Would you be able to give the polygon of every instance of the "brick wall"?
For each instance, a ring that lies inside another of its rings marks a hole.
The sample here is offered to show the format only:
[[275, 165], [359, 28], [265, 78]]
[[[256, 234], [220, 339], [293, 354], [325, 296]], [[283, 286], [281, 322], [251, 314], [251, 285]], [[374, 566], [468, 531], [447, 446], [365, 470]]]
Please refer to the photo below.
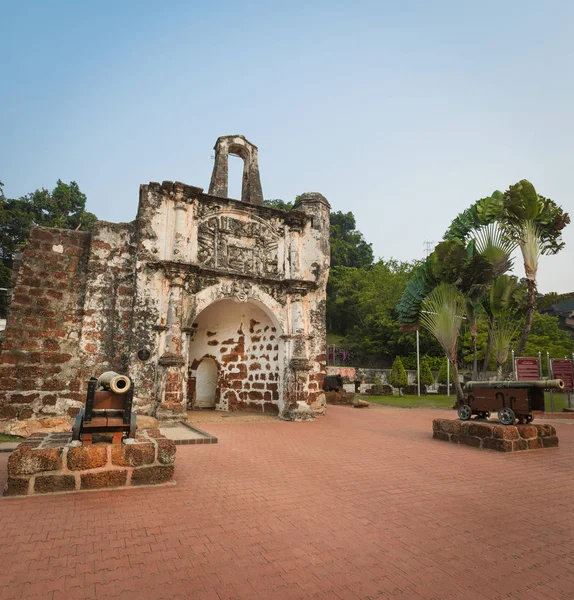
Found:
[[131, 332], [131, 321], [134, 293], [134, 255], [132, 241], [132, 226], [128, 224], [115, 224], [99, 221], [92, 232], [88, 266], [83, 322], [80, 346], [85, 365], [92, 368], [91, 375], [98, 375], [108, 369], [127, 374], [129, 365], [129, 340]]
[[0, 358], [0, 419], [25, 419], [33, 416], [74, 415], [83, 402], [82, 385], [82, 370], [78, 354], [85, 286], [86, 265], [90, 240], [90, 233], [75, 231], [37, 228], [32, 230], [29, 242], [23, 251], [22, 262], [16, 279], [7, 327], [5, 331]]

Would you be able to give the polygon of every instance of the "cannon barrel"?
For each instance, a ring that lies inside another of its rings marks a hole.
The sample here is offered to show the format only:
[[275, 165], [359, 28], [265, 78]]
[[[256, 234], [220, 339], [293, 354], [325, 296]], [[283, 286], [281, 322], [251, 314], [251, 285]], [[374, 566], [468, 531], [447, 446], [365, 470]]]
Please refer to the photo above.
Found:
[[560, 390], [564, 389], [564, 383], [562, 379], [554, 379], [550, 380], [516, 381], [470, 381], [465, 384], [464, 391], [468, 392], [480, 388], [492, 389], [501, 388], [528, 389], [537, 388], [547, 390]]
[[131, 387], [131, 381], [128, 377], [109, 370], [98, 377], [97, 386], [117, 394], [124, 394], [128, 392]]

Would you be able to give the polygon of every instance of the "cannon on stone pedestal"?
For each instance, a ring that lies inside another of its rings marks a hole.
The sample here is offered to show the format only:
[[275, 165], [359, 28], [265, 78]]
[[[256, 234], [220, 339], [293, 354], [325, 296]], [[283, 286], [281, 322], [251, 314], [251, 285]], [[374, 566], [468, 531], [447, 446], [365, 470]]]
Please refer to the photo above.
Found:
[[491, 412], [498, 412], [498, 420], [505, 425], [513, 425], [516, 419], [522, 424], [530, 423], [533, 418], [532, 411], [545, 411], [544, 396], [544, 390], [560, 390], [564, 388], [564, 382], [560, 379], [554, 380], [516, 381], [494, 381], [490, 382], [478, 381], [470, 381], [465, 384], [463, 401], [459, 403], [457, 409], [459, 418], [464, 421], [469, 420], [474, 414], [480, 418], [488, 418]]
[[136, 415], [132, 411], [134, 388], [133, 381], [129, 377], [110, 371], [102, 374], [99, 378], [93, 377], [89, 380], [85, 406], [76, 417], [72, 432], [72, 439], [81, 441], [83, 445], [91, 445], [93, 434], [113, 433], [112, 443], [116, 444], [121, 443], [124, 434], [130, 438], [135, 437], [136, 425]]

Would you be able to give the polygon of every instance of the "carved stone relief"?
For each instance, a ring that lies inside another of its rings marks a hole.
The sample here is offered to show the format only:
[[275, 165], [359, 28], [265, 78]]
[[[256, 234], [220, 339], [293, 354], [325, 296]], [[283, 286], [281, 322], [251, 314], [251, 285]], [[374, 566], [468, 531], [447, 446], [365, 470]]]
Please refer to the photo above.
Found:
[[276, 275], [281, 271], [278, 262], [278, 247], [280, 234], [272, 225], [252, 219], [242, 220], [231, 215], [221, 213], [207, 218], [200, 222], [198, 230], [198, 260], [203, 267], [220, 269], [263, 277], [269, 275]]

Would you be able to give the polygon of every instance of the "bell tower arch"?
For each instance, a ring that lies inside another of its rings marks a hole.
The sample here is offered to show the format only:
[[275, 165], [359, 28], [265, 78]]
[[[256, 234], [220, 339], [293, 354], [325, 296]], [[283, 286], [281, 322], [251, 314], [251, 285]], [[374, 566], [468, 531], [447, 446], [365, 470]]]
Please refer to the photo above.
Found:
[[244, 164], [242, 182], [242, 201], [254, 205], [263, 205], [263, 196], [258, 165], [258, 148], [241, 135], [219, 136], [214, 147], [215, 153], [215, 161], [209, 191], [209, 195], [228, 198], [228, 158], [230, 154], [240, 157]]

